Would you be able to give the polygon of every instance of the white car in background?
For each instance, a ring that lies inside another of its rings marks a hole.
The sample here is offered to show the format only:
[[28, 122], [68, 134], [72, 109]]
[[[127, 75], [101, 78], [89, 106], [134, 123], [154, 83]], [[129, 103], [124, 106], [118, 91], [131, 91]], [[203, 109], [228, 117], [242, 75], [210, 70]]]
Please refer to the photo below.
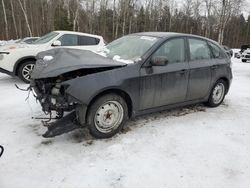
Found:
[[34, 42], [38, 39], [40, 38], [38, 37], [25, 37], [25, 38], [17, 40], [15, 43], [18, 44], [26, 44], [24, 43], [29, 44], [30, 44]]
[[243, 62], [245, 62], [250, 61], [250, 48], [247, 48], [247, 49], [243, 51], [241, 55], [242, 61]]
[[7, 49], [7, 48], [9, 49], [14, 48], [12, 49], [19, 47], [21, 47], [26, 44], [31, 44], [37, 40], [38, 39], [40, 38], [38, 37], [26, 37], [22, 39], [18, 39], [13, 42], [13, 40], [9, 42], [7, 40], [5, 44], [1, 45], [0, 46], [0, 52], [1, 50], [2, 49]]
[[10, 44], [14, 44], [19, 40], [15, 40], [1, 41], [0, 39], [0, 47], [6, 45]]
[[0, 41], [0, 46], [12, 45], [16, 45], [23, 44], [23, 43], [30, 44], [37, 40], [38, 39], [40, 38], [38, 37], [26, 37], [22, 39], [13, 40], [5, 41]]
[[77, 32], [65, 31], [53, 31], [43, 36], [31, 44], [24, 44], [17, 46], [4, 46], [0, 47], [0, 72], [8, 74], [14, 76], [18, 76], [22, 80], [28, 84], [30, 80], [30, 74], [33, 69], [36, 60], [35, 58], [38, 53], [47, 50], [54, 48], [72, 48], [86, 50], [97, 51], [104, 47], [105, 44], [102, 36], [95, 35]]

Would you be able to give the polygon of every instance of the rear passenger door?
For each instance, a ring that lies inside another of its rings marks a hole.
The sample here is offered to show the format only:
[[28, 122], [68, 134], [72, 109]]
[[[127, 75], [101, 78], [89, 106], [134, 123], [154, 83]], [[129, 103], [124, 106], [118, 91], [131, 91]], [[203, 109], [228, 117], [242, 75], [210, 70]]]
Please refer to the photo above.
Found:
[[216, 82], [218, 78], [223, 77], [224, 77], [226, 72], [227, 74], [229, 70], [230, 72], [230, 57], [217, 45], [211, 42], [208, 42], [213, 54], [213, 59], [214, 59], [212, 67], [212, 84]]
[[189, 75], [189, 80], [187, 97], [187, 101], [204, 98], [209, 94], [211, 81], [212, 74], [211, 71], [211, 67], [213, 66], [213, 62], [212, 55], [210, 48], [208, 45], [207, 41], [201, 39], [195, 38], [188, 38], [189, 50], [189, 68], [190, 66]]

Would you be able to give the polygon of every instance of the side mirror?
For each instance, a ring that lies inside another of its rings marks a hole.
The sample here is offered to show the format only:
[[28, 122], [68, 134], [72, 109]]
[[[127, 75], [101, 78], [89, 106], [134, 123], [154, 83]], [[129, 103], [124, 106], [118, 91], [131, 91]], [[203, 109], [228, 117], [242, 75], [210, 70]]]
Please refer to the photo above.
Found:
[[168, 59], [164, 56], [155, 56], [157, 57], [153, 57], [151, 60], [150, 65], [153, 66], [166, 66], [168, 63]]
[[61, 41], [57, 40], [53, 42], [52, 45], [54, 47], [61, 46]]

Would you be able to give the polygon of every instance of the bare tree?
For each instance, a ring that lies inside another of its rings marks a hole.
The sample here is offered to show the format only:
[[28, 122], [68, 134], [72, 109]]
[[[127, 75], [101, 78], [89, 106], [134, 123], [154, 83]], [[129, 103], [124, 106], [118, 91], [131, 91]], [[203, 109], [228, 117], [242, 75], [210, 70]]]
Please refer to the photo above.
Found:
[[116, 11], [116, 0], [113, 0], [113, 10], [112, 23], [112, 37], [115, 38], [115, 25]]
[[205, 35], [206, 37], [210, 37], [211, 29], [211, 15], [213, 0], [204, 0], [206, 9], [207, 16], [206, 17], [207, 21], [206, 22], [206, 28]]
[[25, 20], [28, 31], [29, 32], [29, 36], [32, 36], [32, 34], [30, 26], [28, 19], [26, 7], [26, 0], [24, 0], [24, 6], [21, 1], [22, 0], [18, 0], [19, 3], [21, 8], [24, 15]]
[[[75, 0], [71, 3], [74, 3], [70, 5], [73, 19], [73, 31], [76, 31], [77, 30], [77, 26], [79, 17], [79, 13], [81, 4], [80, 5], [80, 0]], [[71, 21], [69, 20], [68, 20], [69, 22]]]
[[10, 0], [11, 10], [12, 18], [15, 31], [15, 34], [18, 39], [18, 34], [16, 21], [15, 16], [13, 2], [14, 1]]
[[7, 19], [5, 5], [4, 0], [2, 0], [2, 6], [3, 10], [4, 18], [5, 27], [6, 39], [9, 39], [8, 25], [8, 20]]
[[191, 0], [184, 0], [183, 9], [184, 7], [184, 12], [187, 18], [186, 17], [185, 26], [185, 31], [189, 33], [192, 33], [192, 31], [189, 31], [189, 24], [190, 18], [192, 14], [193, 1]]
[[168, 31], [170, 32], [171, 31], [172, 23], [172, 16], [174, 15], [174, 11], [176, 7], [176, 1], [172, 0], [169, 0], [168, 4], [169, 10], [169, 26]]
[[182, 4], [177, 4], [176, 0], [0, 0], [0, 15], [0, 22], [3, 27], [0, 27], [0, 39], [6, 39], [8, 34], [8, 38], [15, 37], [24, 37], [28, 35], [42, 35], [55, 29], [72, 30], [97, 34], [104, 36], [105, 40], [110, 41], [128, 33], [148, 31], [168, 31], [192, 33], [205, 36], [234, 47], [238, 47], [244, 43], [250, 43], [250, 15], [247, 21], [245, 16], [241, 15], [243, 7], [241, 5], [244, 0], [183, 0]]
[[219, 16], [218, 33], [218, 41], [221, 45], [223, 43], [224, 39], [225, 28], [230, 19], [232, 15], [238, 14], [239, 8], [241, 6], [242, 2], [242, 0], [220, 0], [219, 3], [220, 7], [218, 13], [219, 11]]

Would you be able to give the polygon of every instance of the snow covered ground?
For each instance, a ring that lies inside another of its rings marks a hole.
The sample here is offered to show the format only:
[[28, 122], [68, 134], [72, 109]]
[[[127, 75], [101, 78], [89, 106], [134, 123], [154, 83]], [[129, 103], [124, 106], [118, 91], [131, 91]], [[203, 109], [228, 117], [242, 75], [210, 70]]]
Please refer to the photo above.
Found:
[[0, 73], [0, 144], [5, 147], [5, 152], [0, 161], [0, 188], [28, 187], [47, 188], [66, 187], [84, 187], [97, 188], [113, 187], [117, 188], [132, 187], [211, 188], [250, 188], [250, 63], [241, 63], [238, 59], [233, 59], [233, 69], [234, 77], [232, 86], [223, 104], [217, 108], [209, 108], [199, 105], [144, 116], [129, 122], [124, 131], [120, 134], [110, 139], [104, 140], [96, 140], [92, 138], [83, 129], [51, 139], [44, 139], [41, 135], [45, 130], [38, 120], [32, 120], [30, 116], [38, 116], [42, 115], [39, 104], [36, 104], [31, 97], [28, 103], [24, 101], [28, 93], [17, 90], [14, 85], [16, 83], [22, 87], [28, 86], [15, 79]]

